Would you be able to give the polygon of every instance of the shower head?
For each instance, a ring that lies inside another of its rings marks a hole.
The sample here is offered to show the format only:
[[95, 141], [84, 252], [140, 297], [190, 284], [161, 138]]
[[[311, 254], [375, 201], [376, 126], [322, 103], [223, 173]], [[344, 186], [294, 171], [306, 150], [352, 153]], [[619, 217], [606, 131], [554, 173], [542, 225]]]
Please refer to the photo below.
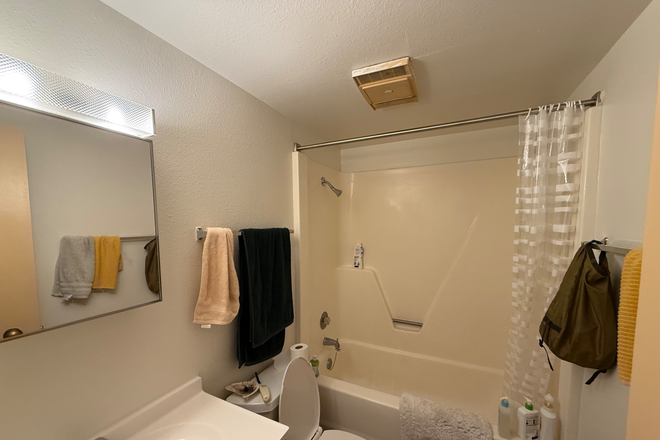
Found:
[[336, 188], [328, 181], [323, 177], [321, 179], [321, 184], [323, 185], [327, 185], [335, 194], [338, 198], [342, 193], [342, 190], [340, 190]]

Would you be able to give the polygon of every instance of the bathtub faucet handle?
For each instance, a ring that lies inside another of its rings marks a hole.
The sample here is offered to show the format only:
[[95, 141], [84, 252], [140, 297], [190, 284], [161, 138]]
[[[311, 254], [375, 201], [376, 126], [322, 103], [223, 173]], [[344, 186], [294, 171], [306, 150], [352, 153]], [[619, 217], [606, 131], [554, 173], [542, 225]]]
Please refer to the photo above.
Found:
[[321, 329], [325, 329], [330, 323], [331, 321], [329, 316], [327, 312], [325, 311], [324, 311], [321, 316], [320, 321], [320, 325]]

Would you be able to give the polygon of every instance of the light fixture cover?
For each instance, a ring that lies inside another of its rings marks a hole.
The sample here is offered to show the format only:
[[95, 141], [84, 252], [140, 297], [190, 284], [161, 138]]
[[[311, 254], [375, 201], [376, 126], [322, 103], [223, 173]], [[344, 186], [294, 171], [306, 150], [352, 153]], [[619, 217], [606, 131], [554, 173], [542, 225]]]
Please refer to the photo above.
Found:
[[142, 138], [153, 136], [155, 127], [153, 109], [56, 74], [10, 56], [0, 53], [0, 100], [77, 121]]

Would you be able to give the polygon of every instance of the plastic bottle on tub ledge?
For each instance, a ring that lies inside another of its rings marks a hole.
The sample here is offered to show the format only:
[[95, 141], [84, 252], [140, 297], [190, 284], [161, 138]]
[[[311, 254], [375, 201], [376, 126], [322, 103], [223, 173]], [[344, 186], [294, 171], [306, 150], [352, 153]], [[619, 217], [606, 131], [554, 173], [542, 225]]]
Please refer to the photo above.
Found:
[[500, 398], [500, 404], [498, 408], [498, 435], [503, 439], [511, 439], [511, 409], [509, 406], [509, 401], [507, 396]]
[[534, 440], [538, 439], [539, 433], [539, 412], [533, 408], [531, 400], [525, 397], [526, 402], [524, 406], [521, 406], [518, 410], [518, 435], [524, 440]]
[[358, 269], [362, 269], [363, 268], [363, 264], [364, 248], [362, 244], [363, 243], [358, 243], [355, 245], [354, 252], [354, 256], [353, 267]]
[[310, 363], [311, 365], [315, 375], [317, 378], [319, 375], [319, 361], [317, 357], [315, 356], [314, 355], [310, 361]]
[[544, 401], [544, 404], [540, 411], [541, 417], [540, 440], [556, 440], [557, 434], [557, 416], [553, 408], [554, 399], [550, 394], [546, 394]]

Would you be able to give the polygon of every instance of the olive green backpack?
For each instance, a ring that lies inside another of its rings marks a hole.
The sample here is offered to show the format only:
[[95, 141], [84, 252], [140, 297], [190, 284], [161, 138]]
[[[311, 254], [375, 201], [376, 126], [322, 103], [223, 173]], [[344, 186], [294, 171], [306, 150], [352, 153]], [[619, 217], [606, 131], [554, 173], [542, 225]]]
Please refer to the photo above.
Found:
[[545, 344], [560, 359], [583, 367], [597, 370], [586, 384], [591, 384], [598, 374], [616, 365], [617, 343], [617, 319], [615, 299], [612, 289], [608, 264], [605, 252], [601, 252], [600, 261], [596, 260], [594, 253], [595, 244], [602, 244], [593, 240], [581, 246], [567, 270], [562, 282], [539, 327], [541, 338], [539, 345]]

